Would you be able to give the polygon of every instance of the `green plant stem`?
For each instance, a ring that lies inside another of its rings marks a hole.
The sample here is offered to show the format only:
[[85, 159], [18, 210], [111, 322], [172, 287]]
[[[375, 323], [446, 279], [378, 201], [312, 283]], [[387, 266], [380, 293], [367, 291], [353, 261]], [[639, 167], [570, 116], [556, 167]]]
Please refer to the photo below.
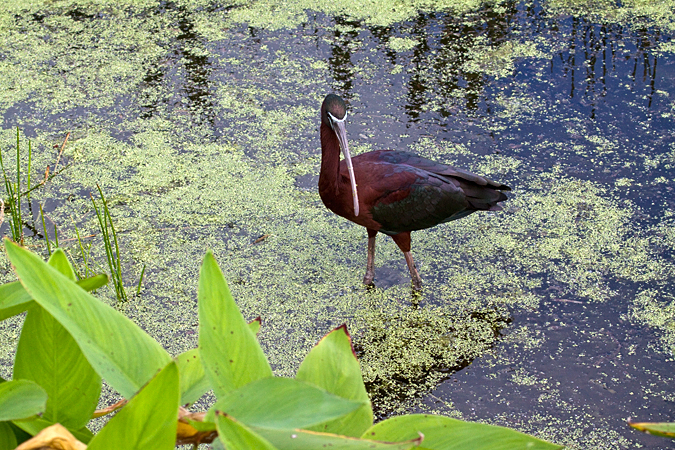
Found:
[[23, 196], [27, 196], [26, 195], [42, 186], [48, 181], [49, 181], [57, 175], [59, 174], [68, 168], [72, 165], [72, 163], [65, 166], [60, 170], [53, 173], [46, 178], [46, 179], [27, 190], [20, 194]]
[[[28, 153], [29, 157], [28, 161], [27, 178], [27, 187], [28, 191], [27, 192], [29, 193], [31, 189], [31, 176], [32, 154], [32, 147], [31, 142], [29, 139], [28, 146]], [[26, 194], [27, 201], [30, 203], [30, 195]]]
[[[15, 202], [16, 208], [16, 217], [18, 218], [18, 223], [17, 234], [23, 246], [23, 237], [22, 228], [21, 213], [20, 178], [21, 174], [20, 153], [20, 134], [18, 126], [17, 128], [16, 160], [17, 172], [16, 190], [15, 188], [16, 196]], [[12, 211], [14, 212], [15, 210], [13, 207]]]
[[[19, 190], [20, 192], [20, 172], [17, 175], [17, 182], [16, 186], [11, 182], [3, 163], [2, 154], [0, 151], [0, 167], [2, 171], [5, 184], [5, 189], [8, 197], [6, 207], [9, 208], [11, 215], [10, 228], [13, 240], [18, 243], [23, 244], [23, 228], [21, 216], [20, 199]], [[19, 158], [20, 154], [19, 143], [19, 131], [17, 127], [17, 166], [20, 170], [20, 162]]]
[[72, 221], [75, 228], [79, 247], [81, 252], [82, 259], [85, 267], [85, 277], [89, 277], [90, 270], [88, 265], [88, 261], [86, 257], [83, 245], [80, 237], [79, 230], [75, 222], [71, 216], [71, 221]]
[[[102, 211], [98, 208], [92, 194], [91, 198], [98, 218], [103, 239], [109, 266], [111, 273], [111, 277], [119, 301], [126, 301], [128, 298], [122, 282], [121, 261], [117, 237], [107, 204], [105, 198], [99, 185], [97, 186], [103, 205]], [[114, 253], [112, 246], [113, 241], [115, 246]], [[109, 235], [112, 234], [112, 241]], [[108, 226], [111, 228], [109, 233]]]
[[40, 213], [43, 226], [44, 237], [45, 237], [46, 242], [49, 255], [51, 257], [52, 252], [51, 251], [50, 243], [46, 227], [46, 223], [44, 217], [42, 204], [41, 203], [39, 207], [40, 209]]
[[136, 296], [140, 295], [140, 292], [143, 278], [146, 267], [146, 265], [144, 264], [141, 272], [139, 281]]

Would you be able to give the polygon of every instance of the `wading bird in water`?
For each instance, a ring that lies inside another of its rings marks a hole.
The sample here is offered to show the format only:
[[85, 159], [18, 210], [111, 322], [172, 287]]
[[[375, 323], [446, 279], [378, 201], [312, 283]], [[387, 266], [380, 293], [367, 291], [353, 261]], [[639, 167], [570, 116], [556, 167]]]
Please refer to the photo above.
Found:
[[[375, 238], [378, 232], [390, 235], [403, 253], [410, 272], [414, 290], [420, 290], [422, 282], [410, 252], [412, 231], [423, 229], [464, 217], [478, 210], [497, 211], [502, 209], [498, 203], [507, 199], [503, 191], [509, 191], [509, 187], [464, 170], [438, 163], [404, 151], [382, 150], [365, 153], [351, 158], [348, 145], [345, 124], [347, 113], [345, 101], [337, 95], [330, 94], [324, 99], [321, 109], [321, 123], [320, 130], [322, 153], [321, 170], [319, 180], [319, 191], [322, 201], [329, 210], [355, 223], [366, 227], [368, 234], [367, 268], [363, 281], [365, 285], [372, 285], [374, 277]], [[344, 155], [344, 160], [340, 162], [340, 149]]]

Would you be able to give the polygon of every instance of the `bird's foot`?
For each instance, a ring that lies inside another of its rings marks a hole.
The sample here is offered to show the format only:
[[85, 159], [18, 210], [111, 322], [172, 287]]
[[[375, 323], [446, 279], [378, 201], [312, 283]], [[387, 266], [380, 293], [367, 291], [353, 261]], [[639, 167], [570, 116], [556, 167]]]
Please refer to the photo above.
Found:
[[421, 278], [417, 277], [412, 279], [412, 284], [413, 292], [415, 293], [419, 293], [422, 289], [422, 282]]
[[374, 277], [374, 274], [372, 274], [366, 273], [366, 274], [363, 279], [363, 284], [369, 287], [373, 287], [375, 286], [373, 281]]

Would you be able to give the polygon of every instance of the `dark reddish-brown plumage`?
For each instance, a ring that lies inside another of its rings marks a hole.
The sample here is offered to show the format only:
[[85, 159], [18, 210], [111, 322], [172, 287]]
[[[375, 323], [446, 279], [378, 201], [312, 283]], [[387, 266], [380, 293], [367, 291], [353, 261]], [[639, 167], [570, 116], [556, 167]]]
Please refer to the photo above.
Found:
[[[415, 267], [410, 251], [410, 232], [460, 218], [479, 210], [502, 210], [498, 203], [507, 199], [503, 192], [511, 189], [507, 186], [469, 172], [423, 158], [408, 152], [388, 150], [373, 151], [350, 158], [345, 128], [346, 106], [343, 100], [338, 96], [331, 94], [324, 99], [321, 110], [321, 129], [322, 161], [319, 182], [319, 193], [326, 207], [335, 213], [366, 228], [369, 235], [367, 269], [363, 282], [371, 286], [374, 276], [375, 235], [380, 232], [391, 236], [403, 253], [410, 271], [413, 285], [416, 290], [421, 289], [421, 279]], [[344, 160], [340, 161], [340, 149], [344, 153]]]

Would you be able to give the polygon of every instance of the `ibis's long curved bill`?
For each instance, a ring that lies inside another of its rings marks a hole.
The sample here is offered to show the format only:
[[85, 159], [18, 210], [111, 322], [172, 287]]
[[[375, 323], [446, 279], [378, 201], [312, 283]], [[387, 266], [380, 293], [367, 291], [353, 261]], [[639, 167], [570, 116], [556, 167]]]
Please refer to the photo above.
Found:
[[348, 145], [344, 120], [333, 121], [333, 128], [336, 134], [347, 165], [351, 184], [354, 207], [354, 216], [359, 216], [359, 203], [357, 189], [357, 185], [355, 179], [354, 171]]

